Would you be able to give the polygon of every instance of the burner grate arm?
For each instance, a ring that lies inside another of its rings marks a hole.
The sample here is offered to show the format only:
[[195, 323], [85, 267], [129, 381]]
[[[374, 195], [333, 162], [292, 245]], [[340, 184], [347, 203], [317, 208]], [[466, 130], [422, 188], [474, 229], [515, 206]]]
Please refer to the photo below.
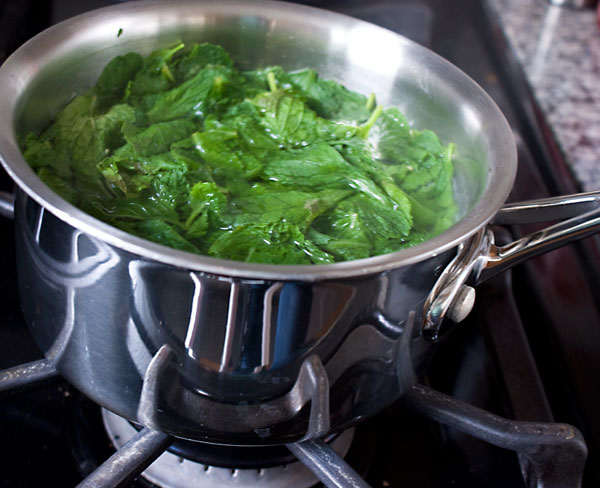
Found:
[[25, 390], [45, 385], [59, 377], [58, 373], [50, 361], [44, 359], [27, 363], [0, 371], [0, 397], [4, 397], [13, 394], [19, 393]]
[[529, 488], [577, 488], [581, 486], [583, 470], [587, 455], [587, 449], [581, 433], [574, 427], [567, 424], [544, 422], [532, 422], [509, 420], [458, 400], [420, 384], [416, 384], [400, 398], [405, 406], [431, 419], [502, 448], [516, 451], [526, 462], [521, 464], [526, 483]]
[[321, 439], [317, 439], [293, 444], [288, 444], [287, 447], [302, 463], [310, 469], [313, 473], [323, 484], [329, 488], [371, 488], [332, 448]]
[[162, 454], [172, 441], [171, 437], [164, 433], [145, 428], [139, 432], [128, 442], [79, 484], [77, 488], [116, 488], [125, 486], [132, 481], [158, 457]]

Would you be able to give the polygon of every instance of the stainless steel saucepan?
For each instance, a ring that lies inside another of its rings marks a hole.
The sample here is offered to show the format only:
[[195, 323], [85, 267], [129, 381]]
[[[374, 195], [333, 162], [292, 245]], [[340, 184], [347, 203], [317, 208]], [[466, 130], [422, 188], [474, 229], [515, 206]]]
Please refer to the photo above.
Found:
[[[461, 71], [426, 49], [390, 31], [351, 18], [303, 6], [254, 0], [246, 1], [133, 2], [81, 15], [48, 29], [21, 47], [0, 69], [0, 158], [17, 185], [14, 203], [20, 292], [26, 322], [46, 356], [69, 381], [98, 403], [131, 420], [182, 437], [231, 444], [273, 444], [314, 437], [346, 427], [392, 403], [413, 380], [412, 364], [418, 369], [440, 332], [440, 325], [447, 312], [457, 322], [467, 313], [473, 293], [467, 286], [528, 257], [599, 230], [600, 220], [597, 210], [505, 247], [497, 248], [486, 224], [495, 217], [504, 219], [566, 217], [598, 202], [598, 195], [590, 194], [501, 208], [512, 186], [517, 163], [512, 131], [491, 98]], [[329, 265], [291, 266], [249, 264], [189, 254], [134, 237], [93, 218], [61, 199], [39, 180], [23, 158], [17, 140], [27, 132], [41, 130], [68, 99], [92, 85], [107, 62], [115, 56], [134, 50], [144, 54], [179, 40], [221, 43], [243, 69], [278, 64], [289, 70], [309, 67], [362, 93], [376, 92], [380, 104], [399, 107], [416, 127], [433, 129], [444, 141], [457, 143], [455, 186], [461, 217], [451, 229], [421, 245], [384, 256]], [[413, 329], [407, 317], [417, 318]]]

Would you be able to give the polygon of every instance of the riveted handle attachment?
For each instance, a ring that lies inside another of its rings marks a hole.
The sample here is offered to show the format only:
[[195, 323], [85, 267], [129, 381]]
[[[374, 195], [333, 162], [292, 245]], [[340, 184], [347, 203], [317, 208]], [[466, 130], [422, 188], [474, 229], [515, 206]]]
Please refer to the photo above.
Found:
[[474, 302], [470, 285], [476, 285], [510, 268], [531, 258], [600, 232], [600, 191], [509, 204], [500, 209], [495, 218], [493, 223], [504, 224], [518, 224], [567, 219], [503, 246], [495, 245], [493, 233], [487, 227], [459, 246], [456, 256], [441, 274], [425, 302], [421, 334], [427, 341], [438, 342], [453, 328], [453, 323], [443, 320], [447, 316], [459, 321], [467, 316]]

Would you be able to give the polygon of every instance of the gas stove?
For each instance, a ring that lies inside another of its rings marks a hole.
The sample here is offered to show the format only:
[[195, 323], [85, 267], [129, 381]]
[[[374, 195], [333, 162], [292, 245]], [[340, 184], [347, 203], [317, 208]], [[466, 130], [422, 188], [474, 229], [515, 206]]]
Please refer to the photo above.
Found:
[[[597, 385], [600, 309], [597, 296], [599, 249], [596, 237], [543, 256], [478, 286], [476, 306], [470, 316], [439, 346], [426, 371], [396, 404], [339, 435], [292, 445], [251, 448], [182, 441], [132, 424], [97, 406], [55, 374], [29, 335], [19, 308], [12, 222], [0, 219], [2, 233], [0, 287], [0, 430], [3, 434], [0, 462], [3, 486], [161, 486], [295, 486], [313, 486], [320, 479], [328, 486], [516, 487], [535, 486], [571, 487], [582, 486], [597, 486], [600, 481], [598, 457], [600, 396]], [[400, 33], [436, 51], [473, 77], [496, 101], [513, 127], [519, 150], [519, 171], [511, 200], [524, 200], [578, 191], [518, 68], [510, 55], [499, 28], [485, 3], [432, 1], [304, 2], [371, 21]], [[0, 12], [21, 22], [15, 32], [30, 36], [43, 26], [32, 2], [8, 2]], [[52, 11], [44, 12], [47, 24], [111, 2], [56, 2]], [[497, 229], [497, 236], [518, 236], [536, 229], [532, 224], [512, 229]], [[11, 183], [3, 174], [2, 190], [10, 191]]]

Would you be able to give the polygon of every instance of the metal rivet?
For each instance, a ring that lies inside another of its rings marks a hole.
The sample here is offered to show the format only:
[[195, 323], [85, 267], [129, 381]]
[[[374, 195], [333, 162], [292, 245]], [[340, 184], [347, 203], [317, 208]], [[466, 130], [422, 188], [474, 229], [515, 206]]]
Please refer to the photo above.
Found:
[[464, 284], [459, 291], [456, 297], [448, 310], [447, 317], [454, 322], [458, 323], [465, 319], [469, 314], [474, 306], [476, 293], [474, 288]]

